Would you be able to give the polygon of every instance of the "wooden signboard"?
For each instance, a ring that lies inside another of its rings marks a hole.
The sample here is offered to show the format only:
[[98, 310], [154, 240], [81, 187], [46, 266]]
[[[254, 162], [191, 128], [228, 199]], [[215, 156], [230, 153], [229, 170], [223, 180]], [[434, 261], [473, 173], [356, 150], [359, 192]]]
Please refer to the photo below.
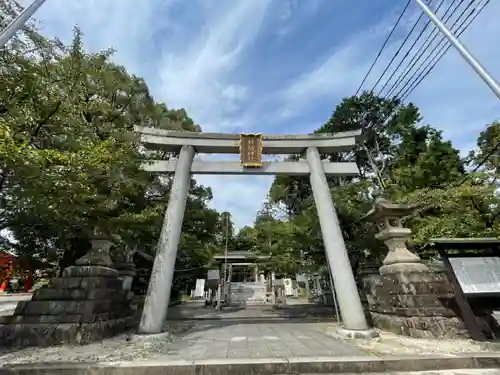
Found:
[[248, 168], [258, 168], [262, 166], [262, 134], [245, 133], [240, 135], [240, 142], [239, 146], [240, 152], [240, 163], [243, 167]]

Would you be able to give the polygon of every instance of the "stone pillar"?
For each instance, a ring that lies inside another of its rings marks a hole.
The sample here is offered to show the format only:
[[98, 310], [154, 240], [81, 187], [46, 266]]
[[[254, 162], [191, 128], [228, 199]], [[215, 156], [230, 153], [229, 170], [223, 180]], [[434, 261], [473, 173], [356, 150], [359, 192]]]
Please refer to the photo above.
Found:
[[139, 333], [149, 334], [153, 334], [162, 332], [166, 319], [177, 253], [190, 183], [191, 172], [190, 173], [195, 151], [192, 146], [183, 146], [180, 152], [172, 185], [167, 209], [164, 218], [146, 298], [139, 328]]
[[258, 267], [256, 264], [254, 267], [254, 280], [256, 283], [259, 282], [259, 278]]
[[334, 283], [337, 287], [337, 295], [344, 328], [349, 331], [368, 331], [368, 327], [353, 273], [337, 215], [325, 174], [319, 152], [314, 146], [307, 149], [307, 159], [310, 169], [310, 181], [317, 210], [325, 248], [326, 256], [330, 266]]

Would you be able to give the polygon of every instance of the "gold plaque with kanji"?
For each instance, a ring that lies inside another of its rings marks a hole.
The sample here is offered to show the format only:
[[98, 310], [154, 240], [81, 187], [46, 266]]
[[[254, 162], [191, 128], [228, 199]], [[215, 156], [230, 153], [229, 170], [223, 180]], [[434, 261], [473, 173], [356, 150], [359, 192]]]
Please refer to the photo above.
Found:
[[257, 134], [248, 133], [240, 135], [240, 162], [243, 167], [248, 168], [257, 168], [262, 166], [262, 134]]

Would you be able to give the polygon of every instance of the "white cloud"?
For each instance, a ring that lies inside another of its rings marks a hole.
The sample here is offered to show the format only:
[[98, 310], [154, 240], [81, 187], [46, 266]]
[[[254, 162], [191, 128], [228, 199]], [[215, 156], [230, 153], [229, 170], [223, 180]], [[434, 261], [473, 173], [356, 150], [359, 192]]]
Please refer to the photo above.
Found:
[[360, 56], [359, 46], [354, 44], [347, 44], [346, 46], [336, 51], [323, 62], [313, 70], [304, 74], [295, 82], [290, 86], [286, 88], [282, 93], [283, 106], [281, 109], [281, 116], [286, 119], [308, 110], [308, 107], [314, 106], [317, 100], [327, 96], [329, 97], [341, 95], [348, 92], [352, 88], [353, 76], [360, 76], [364, 66], [356, 66], [356, 63]]
[[198, 121], [206, 131], [220, 130], [226, 126], [232, 127], [225, 119], [227, 112], [235, 109], [244, 97], [248, 89], [230, 77], [245, 55], [246, 50], [252, 43], [260, 31], [270, 0], [259, 0], [257, 1], [236, 1], [218, 2], [206, 9], [206, 15], [205, 24], [196, 38], [188, 45], [180, 45], [172, 50], [167, 49], [161, 59], [161, 68], [159, 73], [161, 80], [160, 92], [167, 98], [170, 106], [177, 107], [185, 107], [190, 115]]

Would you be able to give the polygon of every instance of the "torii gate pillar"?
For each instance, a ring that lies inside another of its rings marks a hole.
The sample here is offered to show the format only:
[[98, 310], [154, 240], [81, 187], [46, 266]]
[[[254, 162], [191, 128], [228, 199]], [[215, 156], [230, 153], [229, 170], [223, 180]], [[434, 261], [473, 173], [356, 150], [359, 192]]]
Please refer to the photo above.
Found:
[[367, 331], [368, 327], [356, 284], [334, 204], [332, 200], [330, 189], [327, 182], [319, 152], [316, 147], [308, 147], [306, 156], [310, 169], [310, 182], [317, 211], [323, 239], [327, 260], [330, 266], [338, 300], [343, 323], [346, 330], [353, 331]]
[[173, 181], [167, 208], [164, 218], [150, 280], [147, 295], [145, 300], [139, 328], [139, 332], [145, 334], [152, 334], [162, 332], [166, 319], [175, 267], [177, 253], [190, 183], [191, 169], [195, 152], [193, 146], [186, 145], [181, 148]]

